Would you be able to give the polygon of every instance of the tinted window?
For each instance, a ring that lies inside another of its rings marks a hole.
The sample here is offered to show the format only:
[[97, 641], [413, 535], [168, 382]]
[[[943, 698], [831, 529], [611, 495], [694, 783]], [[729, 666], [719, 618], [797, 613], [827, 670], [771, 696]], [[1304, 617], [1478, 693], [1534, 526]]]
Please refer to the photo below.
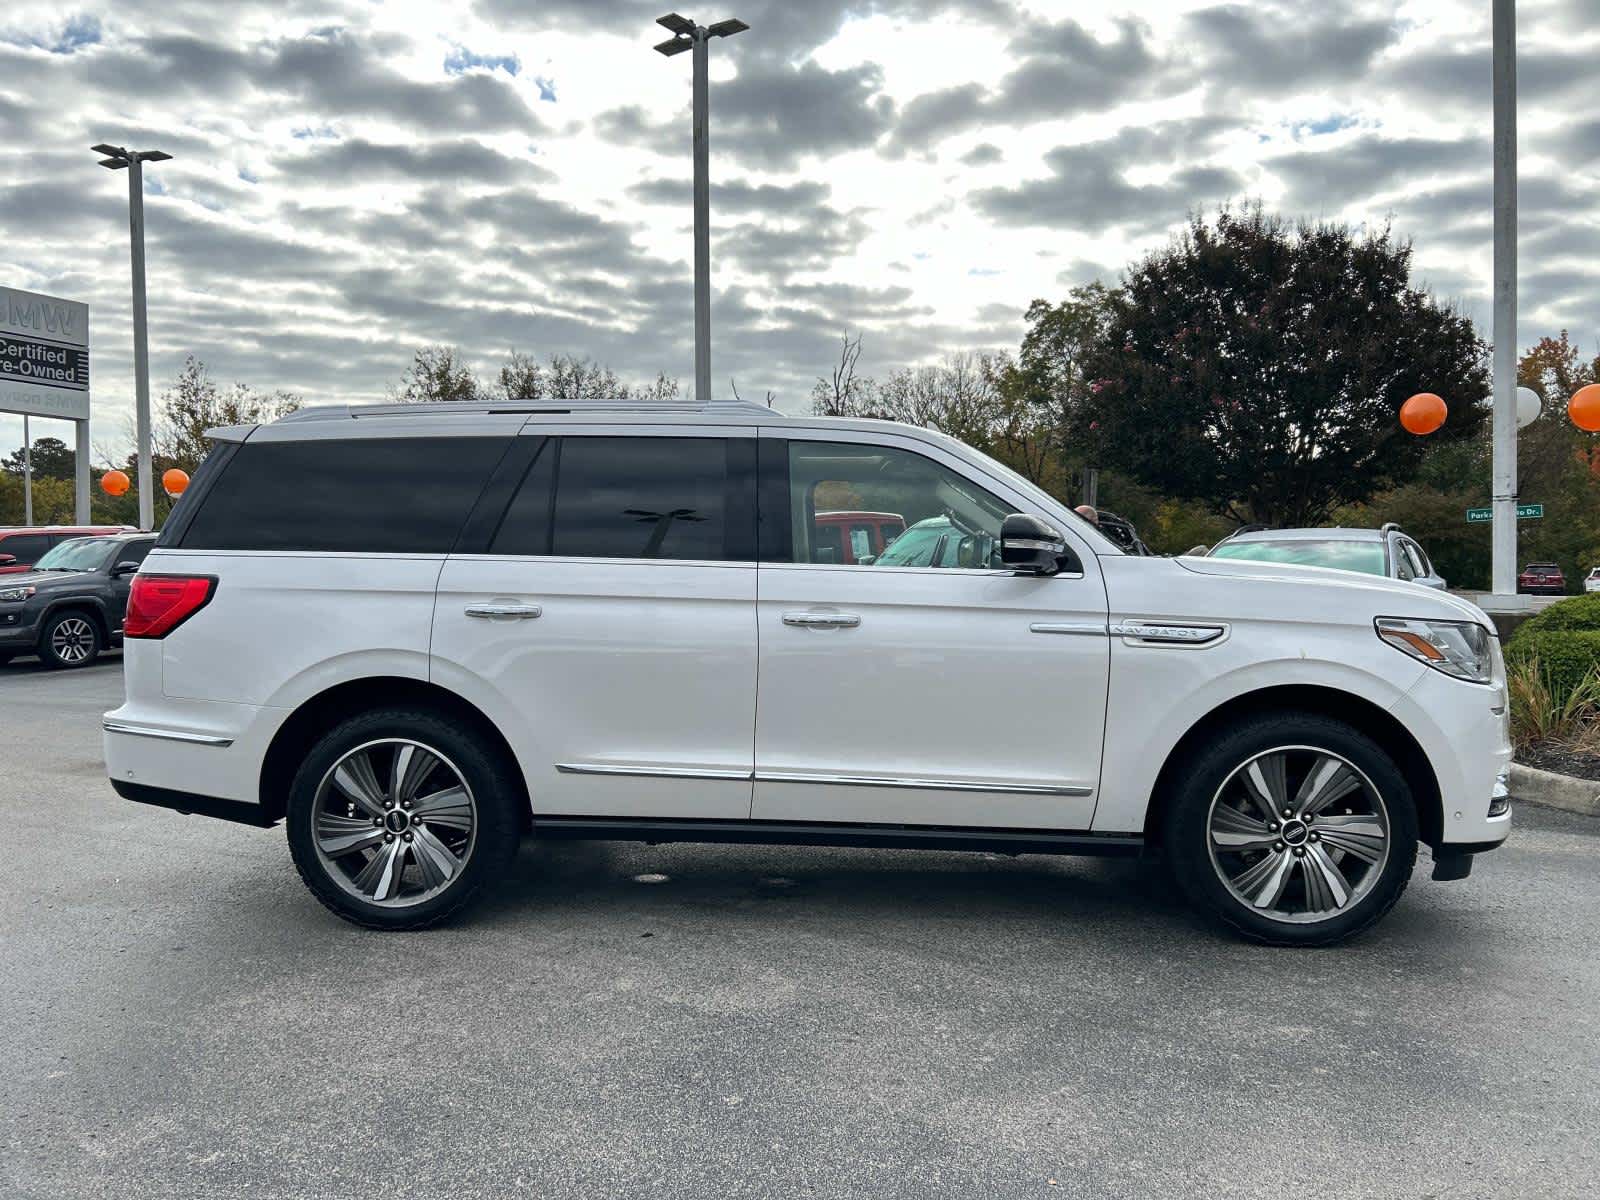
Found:
[[34, 563], [49, 549], [50, 539], [45, 535], [35, 535], [29, 534], [0, 539], [0, 554], [8, 554], [14, 556], [18, 563]]
[[505, 438], [439, 437], [345, 439], [243, 444], [230, 459], [196, 511], [181, 543], [186, 548], [343, 552], [448, 553], [489, 474], [508, 446]]
[[140, 565], [151, 551], [154, 545], [152, 540], [133, 542], [123, 544], [115, 556], [114, 566], [128, 561]]
[[668, 437], [570, 437], [552, 438], [532, 464], [492, 544], [493, 553], [587, 557], [749, 561], [755, 558], [754, 447], [752, 439]]
[[965, 477], [919, 454], [896, 448], [854, 443], [832, 443], [795, 440], [789, 443], [789, 480], [795, 562], [842, 563], [838, 526], [817, 519], [817, 513], [857, 511], [895, 513], [910, 526], [867, 569], [897, 566], [924, 566], [999, 569], [998, 538], [1003, 519], [1014, 508]]

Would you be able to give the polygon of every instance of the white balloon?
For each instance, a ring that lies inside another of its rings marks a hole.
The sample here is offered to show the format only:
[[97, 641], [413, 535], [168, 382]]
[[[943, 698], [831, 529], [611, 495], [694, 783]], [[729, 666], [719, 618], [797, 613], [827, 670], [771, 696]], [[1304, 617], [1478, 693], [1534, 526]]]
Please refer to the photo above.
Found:
[[1529, 425], [1542, 414], [1543, 401], [1535, 390], [1527, 387], [1517, 387], [1516, 392], [1516, 407], [1518, 428], [1523, 428]]

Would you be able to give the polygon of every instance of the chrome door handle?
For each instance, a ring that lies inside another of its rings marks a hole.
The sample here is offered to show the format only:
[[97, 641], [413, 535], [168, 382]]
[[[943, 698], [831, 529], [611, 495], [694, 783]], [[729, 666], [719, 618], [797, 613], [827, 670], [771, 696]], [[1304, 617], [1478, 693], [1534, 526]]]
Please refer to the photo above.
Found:
[[781, 614], [784, 625], [799, 627], [822, 628], [854, 628], [860, 626], [860, 615], [845, 613], [819, 613], [792, 611]]
[[464, 610], [465, 614], [470, 617], [492, 619], [496, 618], [527, 619], [538, 618], [542, 613], [542, 607], [535, 604], [488, 603], [467, 605]]

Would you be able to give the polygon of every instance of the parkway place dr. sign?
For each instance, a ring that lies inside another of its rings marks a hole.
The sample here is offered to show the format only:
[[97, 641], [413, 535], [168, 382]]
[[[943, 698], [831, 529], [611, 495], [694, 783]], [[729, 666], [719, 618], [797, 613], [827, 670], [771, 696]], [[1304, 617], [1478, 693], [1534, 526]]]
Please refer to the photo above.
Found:
[[0, 412], [86, 421], [90, 414], [89, 381], [88, 305], [81, 303], [0, 286]]

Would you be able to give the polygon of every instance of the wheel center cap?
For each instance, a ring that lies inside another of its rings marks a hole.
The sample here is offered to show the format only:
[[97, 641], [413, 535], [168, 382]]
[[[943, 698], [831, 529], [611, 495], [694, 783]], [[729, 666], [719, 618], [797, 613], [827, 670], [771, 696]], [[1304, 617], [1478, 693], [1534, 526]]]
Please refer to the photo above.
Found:
[[409, 814], [401, 809], [390, 809], [384, 817], [385, 826], [388, 832], [397, 834], [403, 832], [408, 828], [410, 821]]
[[1303, 844], [1307, 841], [1309, 831], [1304, 821], [1298, 818], [1292, 818], [1285, 821], [1280, 830], [1280, 839], [1289, 846], [1297, 846]]

